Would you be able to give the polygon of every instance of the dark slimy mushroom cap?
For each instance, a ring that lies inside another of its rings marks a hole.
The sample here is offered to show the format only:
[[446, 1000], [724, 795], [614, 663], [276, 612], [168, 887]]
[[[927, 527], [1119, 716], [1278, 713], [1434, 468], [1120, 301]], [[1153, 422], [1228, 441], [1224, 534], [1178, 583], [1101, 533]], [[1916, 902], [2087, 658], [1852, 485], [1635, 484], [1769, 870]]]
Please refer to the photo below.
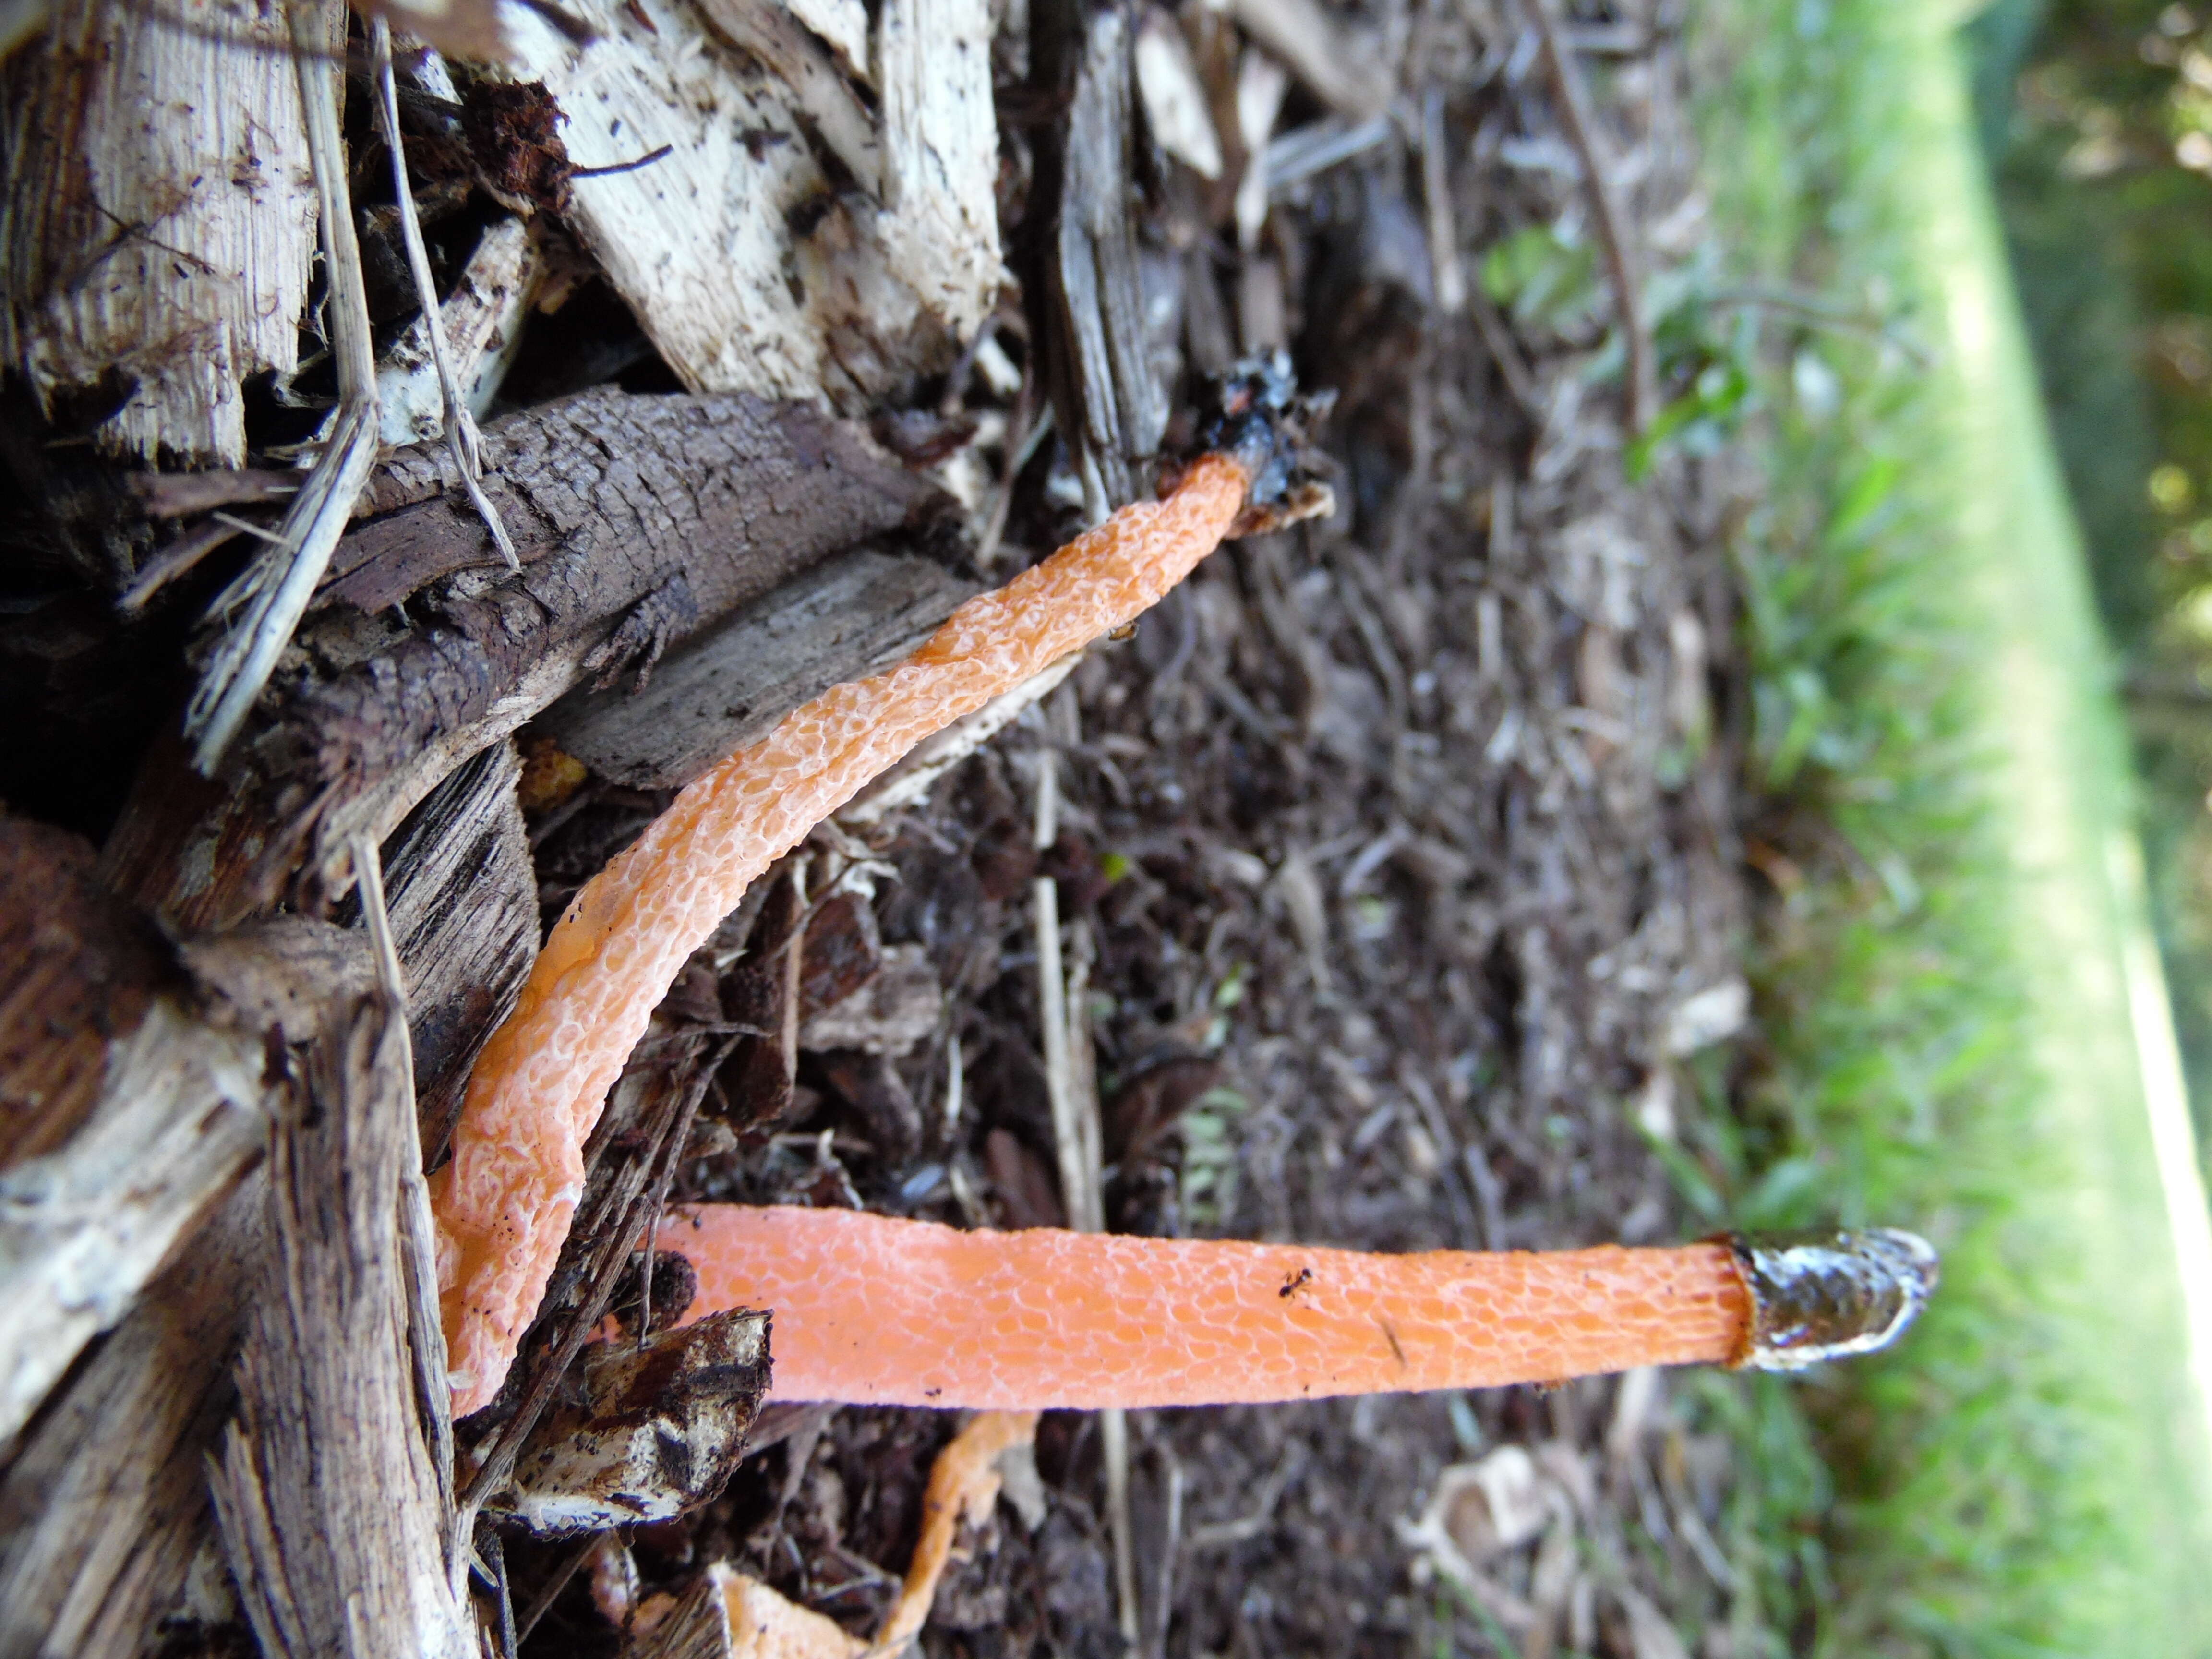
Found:
[[1199, 398], [1198, 450], [1232, 453], [1252, 475], [1247, 508], [1231, 533], [1234, 536], [1262, 533], [1333, 511], [1334, 493], [1314, 475], [1310, 432], [1334, 404], [1334, 392], [1300, 393], [1287, 354], [1280, 351], [1247, 359], [1201, 386]]
[[1821, 1362], [1881, 1350], [1901, 1335], [1926, 1304], [1939, 1279], [1939, 1258], [1932, 1245], [1916, 1234], [1894, 1228], [1762, 1237], [1727, 1236], [1753, 1297], [1753, 1314], [1749, 1341], [1738, 1365], [1768, 1370], [1797, 1370]]

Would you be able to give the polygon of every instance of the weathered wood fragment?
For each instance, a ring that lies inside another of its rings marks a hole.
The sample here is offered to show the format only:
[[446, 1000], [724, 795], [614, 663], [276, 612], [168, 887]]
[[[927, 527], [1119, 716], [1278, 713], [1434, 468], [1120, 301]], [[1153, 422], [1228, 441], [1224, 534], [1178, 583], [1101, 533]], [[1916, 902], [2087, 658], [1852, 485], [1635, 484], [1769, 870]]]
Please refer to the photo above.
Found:
[[357, 1000], [300, 1058], [301, 1109], [276, 1128], [267, 1181], [269, 1242], [237, 1370], [239, 1408], [211, 1483], [228, 1560], [264, 1655], [409, 1655], [475, 1659], [474, 1617], [448, 1575], [447, 1505], [418, 1412], [400, 1236], [403, 1170], [418, 1158], [404, 1011], [382, 988]]
[[7, 137], [0, 153], [0, 356], [34, 389], [48, 412], [89, 399], [118, 403], [94, 434], [107, 452], [180, 465], [241, 464], [246, 453], [240, 383], [258, 372], [294, 370], [315, 242], [315, 204], [284, 12], [239, 0], [194, 0], [181, 23], [155, 24], [137, 11], [94, 0], [68, 0], [54, 8], [45, 33], [0, 70]]
[[266, 1046], [271, 1032], [312, 1024], [291, 976], [333, 971], [325, 939], [298, 940], [300, 925], [191, 950], [182, 972], [137, 919], [92, 880], [93, 851], [72, 836], [18, 819], [0, 819], [0, 1127], [14, 1155], [0, 1178], [0, 1321], [10, 1336], [0, 1356], [0, 1438], [17, 1431], [88, 1342], [121, 1319], [145, 1285], [261, 1154], [271, 1109]]
[[[439, 308], [450, 361], [473, 416], [483, 417], [522, 337], [523, 324], [544, 265], [537, 241], [525, 221], [511, 218], [500, 221], [484, 233], [451, 292]], [[434, 441], [443, 434], [443, 400], [426, 323], [419, 316], [387, 349], [378, 370], [382, 441], [394, 447]]]
[[623, 1337], [584, 1350], [580, 1400], [548, 1414], [533, 1432], [516, 1463], [513, 1490], [500, 1507], [538, 1534], [550, 1536], [671, 1518], [717, 1497], [744, 1454], [746, 1437], [769, 1378], [769, 1317], [764, 1312], [725, 1311], [637, 1343]]
[[873, 72], [869, 42], [870, 21], [866, 8], [858, 0], [788, 0], [789, 11], [833, 49], [843, 70], [865, 82], [872, 82]]
[[1385, 112], [1391, 100], [1393, 78], [1383, 61], [1379, 42], [1370, 33], [1347, 24], [1317, 0], [1232, 0], [1231, 9], [1240, 27], [1297, 75], [1325, 104], [1350, 120], [1364, 121]]
[[469, 1070], [485, 1040], [512, 1008], [538, 947], [538, 912], [535, 873], [515, 789], [521, 763], [510, 742], [494, 744], [447, 778], [409, 817], [385, 852], [392, 925], [405, 977], [418, 1123], [425, 1164], [436, 1161], [457, 1118]]
[[[997, 147], [989, 66], [990, 16], [985, 0], [889, 0], [878, 21], [872, 69], [882, 106], [873, 126], [829, 52], [781, 9], [745, 0], [714, 0], [705, 12], [667, 0], [592, 0], [577, 7], [599, 38], [580, 48], [533, 16], [516, 21], [514, 77], [542, 83], [568, 118], [562, 138], [579, 170], [625, 168], [574, 179], [569, 221], [670, 364], [692, 389], [829, 399], [856, 411], [947, 362], [992, 308], [1001, 278], [995, 197]], [[859, 191], [843, 192], [808, 143], [809, 125]]]
[[548, 713], [541, 725], [562, 746], [605, 780], [639, 788], [678, 788], [744, 744], [763, 737], [787, 710], [838, 684], [877, 672], [907, 655], [975, 588], [930, 561], [860, 551], [833, 560], [788, 582], [712, 634], [669, 654], [643, 691], [579, 690]]
[[1131, 210], [1133, 100], [1130, 34], [1121, 13], [1109, 8], [1089, 20], [1081, 40], [1060, 173], [1060, 204], [1048, 299], [1051, 313], [1047, 369], [1060, 429], [1075, 443], [1091, 519], [1098, 520], [1139, 495], [1139, 472], [1158, 447], [1166, 422], [1166, 399], [1151, 361]]
[[[756, 57], [785, 82], [799, 111], [864, 193], [880, 202], [884, 188], [884, 156], [872, 116], [844, 76], [829, 48], [780, 0], [701, 0], [701, 9], [713, 27], [732, 44]], [[865, 14], [861, 40], [865, 58]]]
[[[256, 1171], [217, 1210], [30, 1428], [0, 1484], [0, 1655], [140, 1654], [155, 1620], [174, 1608], [192, 1560], [210, 1535], [205, 1459], [233, 1398], [228, 1370], [238, 1345], [239, 1314], [261, 1249], [262, 1176]], [[197, 1008], [204, 1015], [193, 1039], [241, 1037], [279, 1111], [294, 1108], [289, 1071], [270, 1060], [314, 1040], [335, 1005], [362, 995], [369, 978], [358, 939], [313, 922], [289, 919], [182, 947], [183, 970], [147, 1000], [137, 1031], [155, 1026], [157, 1010]], [[166, 1176], [160, 1170], [132, 1171], [126, 1179], [159, 1189]], [[270, 1107], [263, 1103], [254, 1112], [258, 1157]], [[89, 865], [89, 849], [79, 850], [75, 867]]]
[[483, 524], [461, 499], [443, 447], [401, 452], [382, 468], [362, 501], [369, 519], [342, 543], [320, 603], [295, 638], [294, 667], [263, 702], [217, 779], [196, 781], [173, 754], [151, 757], [103, 858], [118, 888], [187, 929], [227, 926], [286, 893], [309, 905], [350, 880], [347, 841], [360, 832], [381, 842], [454, 767], [512, 732], [587, 673], [617, 677], [835, 552], [897, 530], [930, 537], [950, 500], [889, 459], [860, 428], [805, 406], [768, 404], [749, 396], [641, 398], [604, 388], [509, 417], [485, 433], [486, 484], [521, 551], [521, 572], [501, 572]]
[[192, 1249], [161, 1277], [30, 1431], [0, 1481], [0, 1656], [20, 1659], [138, 1659], [157, 1620], [177, 1608], [193, 1558], [213, 1534], [205, 1463], [234, 1401], [230, 1370], [239, 1341], [240, 1314], [264, 1204], [257, 1171], [194, 1240]]

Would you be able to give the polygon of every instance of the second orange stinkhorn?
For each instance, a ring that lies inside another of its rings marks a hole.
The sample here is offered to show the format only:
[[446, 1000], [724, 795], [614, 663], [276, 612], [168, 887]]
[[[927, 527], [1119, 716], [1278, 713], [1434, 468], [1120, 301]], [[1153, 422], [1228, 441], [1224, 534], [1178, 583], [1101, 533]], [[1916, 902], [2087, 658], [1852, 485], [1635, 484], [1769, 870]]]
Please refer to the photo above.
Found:
[[998, 590], [963, 604], [915, 654], [888, 672], [833, 688], [685, 788], [642, 837], [584, 887], [552, 931], [514, 1011], [479, 1054], [453, 1136], [452, 1162], [431, 1181], [441, 1232], [440, 1276], [456, 1414], [482, 1407], [498, 1390], [551, 1273], [583, 1187], [582, 1150], [608, 1091], [682, 965], [773, 862], [925, 738], [1103, 635], [1131, 623], [1232, 532], [1258, 479], [1284, 483], [1273, 417], [1289, 403], [1287, 374], [1274, 370], [1231, 384], [1213, 449], [1194, 462], [1164, 500], [1132, 505]]
[[1670, 1248], [1381, 1255], [1271, 1243], [1158, 1239], [1044, 1230], [977, 1232], [850, 1211], [703, 1205], [677, 1211], [660, 1233], [661, 1248], [686, 1255], [698, 1275], [691, 1318], [732, 1306], [774, 1310], [772, 1398], [1014, 1411], [1262, 1402], [1354, 1394], [1496, 1386], [1691, 1362], [1790, 1369], [1883, 1346], [1911, 1322], [1936, 1282], [1936, 1253], [1914, 1235], [1887, 1229], [1770, 1243], [1733, 1238]]

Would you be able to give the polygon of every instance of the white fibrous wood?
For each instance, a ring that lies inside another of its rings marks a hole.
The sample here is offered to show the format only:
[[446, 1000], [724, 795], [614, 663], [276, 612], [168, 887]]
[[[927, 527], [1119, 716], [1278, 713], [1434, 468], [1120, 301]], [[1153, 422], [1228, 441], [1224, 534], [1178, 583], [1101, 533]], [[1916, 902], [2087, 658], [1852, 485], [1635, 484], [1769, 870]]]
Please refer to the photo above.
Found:
[[261, 1075], [265, 1060], [259, 1032], [213, 1030], [165, 997], [154, 1000], [142, 1024], [112, 1050], [107, 1084], [92, 1117], [64, 1147], [0, 1176], [0, 1327], [11, 1334], [0, 1369], [0, 1437], [19, 1428], [87, 1342], [120, 1319], [179, 1239], [201, 1220], [260, 1152], [268, 1126]]
[[863, 80], [872, 82], [872, 66], [869, 46], [869, 17], [862, 0], [787, 0], [788, 9], [795, 17], [833, 49], [844, 70]]
[[988, 0], [884, 0], [876, 55], [884, 156], [886, 227], [894, 266], [958, 338], [969, 337], [991, 308], [1001, 278], [995, 195], [997, 144], [989, 50], [991, 30]]
[[511, 72], [518, 81], [542, 81], [567, 118], [561, 135], [572, 161], [581, 170], [635, 162], [666, 147], [659, 159], [629, 172], [574, 180], [571, 223], [671, 366], [695, 391], [744, 391], [773, 398], [812, 398], [821, 390], [821, 341], [787, 276], [787, 216], [826, 190], [802, 132], [778, 95], [780, 82], [741, 71], [734, 53], [710, 39], [692, 8], [667, 0], [640, 0], [629, 8], [599, 2], [574, 8], [599, 34], [579, 49], [533, 15], [517, 19]]
[[[702, 15], [724, 40], [755, 58], [784, 83], [785, 93], [818, 139], [848, 170], [860, 190], [871, 198], [880, 198], [883, 187], [882, 156], [872, 117], [848, 81], [833, 53], [811, 34], [793, 12], [775, 0], [698, 0]], [[866, 53], [865, 17], [860, 41]]]
[[0, 189], [0, 349], [48, 409], [129, 389], [95, 435], [106, 451], [182, 465], [242, 465], [246, 447], [240, 382], [264, 370], [292, 371], [316, 242], [315, 202], [283, 10], [243, 0], [175, 0], [187, 27], [156, 26], [136, 9], [94, 0], [61, 0], [43, 39], [21, 51], [6, 70], [6, 177]]
[[[543, 83], [563, 112], [562, 143], [582, 173], [655, 159], [624, 171], [574, 179], [569, 220], [671, 366], [692, 390], [828, 399], [855, 410], [950, 360], [991, 309], [1003, 276], [995, 219], [997, 149], [989, 72], [990, 21], [986, 0], [889, 0], [874, 55], [882, 103], [872, 146], [852, 125], [859, 100], [810, 36], [793, 45], [782, 9], [720, 0], [702, 13], [673, 0], [597, 1], [580, 8], [599, 37], [580, 48], [535, 18], [517, 18], [514, 77]], [[859, 184], [841, 188], [815, 156], [817, 138]]]
[[[486, 415], [521, 337], [523, 325], [543, 271], [544, 261], [527, 226], [520, 219], [506, 219], [487, 230], [439, 311], [455, 376], [473, 416]], [[436, 440], [443, 431], [443, 400], [425, 319], [418, 317], [388, 349], [378, 372], [382, 442], [395, 448]]]

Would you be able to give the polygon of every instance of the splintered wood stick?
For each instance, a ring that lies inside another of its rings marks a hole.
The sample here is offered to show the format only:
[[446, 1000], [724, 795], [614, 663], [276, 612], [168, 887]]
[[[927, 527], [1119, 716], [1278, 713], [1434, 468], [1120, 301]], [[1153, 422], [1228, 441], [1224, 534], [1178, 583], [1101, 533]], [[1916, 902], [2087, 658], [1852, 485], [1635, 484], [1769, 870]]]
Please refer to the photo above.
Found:
[[884, 674], [833, 688], [687, 787], [638, 842], [584, 887], [552, 931], [514, 1011], [478, 1057], [453, 1139], [453, 1161], [433, 1179], [433, 1204], [441, 1231], [441, 1286], [457, 1416], [483, 1407], [498, 1389], [542, 1296], [583, 1189], [582, 1149], [623, 1065], [684, 963], [740, 901], [748, 885], [818, 823], [927, 737], [1103, 635], [1128, 624], [1179, 581], [1236, 526], [1257, 477], [1274, 493], [1285, 483], [1273, 418], [1289, 402], [1287, 375], [1277, 371], [1230, 395], [1215, 448], [1193, 462], [1163, 500], [1131, 505], [999, 590], [964, 603], [910, 659]]
[[659, 1246], [689, 1259], [699, 1278], [690, 1319], [732, 1306], [775, 1310], [772, 1398], [1008, 1411], [1177, 1407], [1547, 1382], [1646, 1366], [1703, 1363], [1789, 1370], [1886, 1346], [1912, 1322], [1936, 1282], [1936, 1252], [1916, 1235], [1889, 1229], [1771, 1243], [1734, 1237], [1669, 1248], [1389, 1255], [1234, 1241], [1170, 1240], [1046, 1230], [975, 1231], [853, 1211], [701, 1204], [672, 1212]]

